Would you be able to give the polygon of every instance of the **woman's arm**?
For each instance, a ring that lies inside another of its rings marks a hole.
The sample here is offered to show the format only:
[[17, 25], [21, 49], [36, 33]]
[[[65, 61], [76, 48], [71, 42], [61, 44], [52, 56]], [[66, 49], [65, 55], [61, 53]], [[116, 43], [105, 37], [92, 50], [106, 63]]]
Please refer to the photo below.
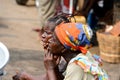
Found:
[[34, 76], [29, 74], [25, 72], [17, 72], [16, 75], [15, 75], [11, 78], [14, 80], [48, 80], [47, 74], [45, 74], [38, 76]]
[[45, 54], [44, 60], [44, 64], [46, 69], [47, 75], [49, 80], [62, 80], [63, 78], [62, 74], [59, 72], [58, 66], [60, 59], [60, 57], [57, 57], [52, 54], [52, 53], [49, 52]]

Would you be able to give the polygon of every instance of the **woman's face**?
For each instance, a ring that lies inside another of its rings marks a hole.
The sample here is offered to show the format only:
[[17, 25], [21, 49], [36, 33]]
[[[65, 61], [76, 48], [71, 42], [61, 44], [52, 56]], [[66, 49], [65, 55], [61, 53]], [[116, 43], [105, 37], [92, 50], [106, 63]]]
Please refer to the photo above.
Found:
[[[44, 49], [45, 49], [56, 55], [60, 55], [63, 48], [63, 47], [60, 43], [56, 37], [56, 36], [53, 30], [54, 30], [53, 27], [54, 29], [53, 25], [54, 26], [52, 23], [48, 23], [43, 29], [42, 36], [43, 45]], [[50, 26], [51, 25], [53, 26]]]

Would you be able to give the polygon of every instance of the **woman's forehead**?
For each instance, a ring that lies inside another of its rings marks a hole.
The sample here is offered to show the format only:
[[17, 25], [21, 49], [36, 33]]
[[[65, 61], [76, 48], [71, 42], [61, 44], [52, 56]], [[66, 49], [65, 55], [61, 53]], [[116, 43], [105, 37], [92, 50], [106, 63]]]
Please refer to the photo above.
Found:
[[51, 31], [50, 27], [44, 27], [43, 30], [43, 34], [44, 32], [51, 33], [52, 33], [52, 29]]
[[55, 23], [51, 22], [47, 22], [43, 29], [45, 31], [53, 31], [55, 27]]

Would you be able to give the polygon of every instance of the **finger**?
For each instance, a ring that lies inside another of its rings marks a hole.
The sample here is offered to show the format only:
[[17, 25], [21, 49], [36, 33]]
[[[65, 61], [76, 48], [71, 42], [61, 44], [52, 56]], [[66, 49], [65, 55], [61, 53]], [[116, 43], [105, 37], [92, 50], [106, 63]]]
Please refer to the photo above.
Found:
[[44, 60], [48, 60], [51, 59], [51, 55], [50, 52], [46, 51], [45, 55], [44, 56]]
[[16, 74], [20, 73], [18, 72], [20, 71], [16, 70]]
[[61, 57], [59, 56], [56, 61], [56, 64], [59, 64], [61, 59]]
[[49, 52], [51, 58], [53, 58], [53, 54]]
[[52, 55], [50, 51], [48, 51], [47, 55], [48, 57], [52, 57]]
[[55, 55], [53, 55], [55, 60], [58, 60], [56, 59], [61, 58], [61, 56]]
[[44, 49], [44, 57], [46, 57], [47, 51], [48, 50]]
[[17, 70], [16, 75], [12, 76], [12, 79], [15, 80], [20, 80], [21, 72], [18, 72]]
[[59, 56], [54, 55], [54, 59], [57, 59]]
[[11, 77], [13, 78], [11, 79], [16, 80], [20, 80], [18, 76], [16, 75]]
[[44, 49], [44, 50], [45, 55], [48, 51], [47, 49]]
[[21, 71], [17, 70], [16, 73], [16, 75], [20, 76], [21, 75]]
[[46, 49], [44, 49], [44, 52], [45, 56], [44, 54], [45, 57], [49, 56], [49, 52], [48, 54], [49, 51]]

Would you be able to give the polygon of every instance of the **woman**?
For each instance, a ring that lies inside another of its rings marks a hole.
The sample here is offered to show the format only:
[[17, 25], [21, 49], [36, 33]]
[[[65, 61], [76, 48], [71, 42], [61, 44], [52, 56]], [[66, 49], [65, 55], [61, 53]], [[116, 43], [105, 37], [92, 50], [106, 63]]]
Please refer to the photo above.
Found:
[[[86, 50], [90, 47], [90, 40], [92, 36], [92, 32], [89, 26], [78, 23], [64, 23], [64, 22], [59, 24], [58, 26], [54, 25], [54, 18], [53, 20], [53, 24], [52, 22], [49, 23], [48, 21], [46, 28], [45, 26], [44, 31], [42, 35], [42, 39], [45, 44], [45, 48], [46, 47], [48, 52], [46, 53], [45, 57], [45, 61], [44, 61], [48, 76], [49, 80], [57, 80], [60, 78], [57, 75], [58, 72], [56, 72], [56, 58], [55, 60], [54, 56], [62, 56], [66, 61], [68, 63], [66, 71], [65, 70], [64, 80], [108, 80], [108, 76], [107, 75], [99, 66], [101, 64], [100, 60], [97, 55], [92, 56], [92, 54]], [[54, 26], [49, 26], [49, 25], [53, 25]], [[52, 21], [52, 19], [50, 20], [51, 21]]]
[[[46, 52], [44, 58], [44, 62], [46, 70], [46, 79], [49, 80], [86, 80], [108, 80], [108, 77], [106, 73], [99, 67], [99, 63], [101, 63], [99, 57], [95, 55], [96, 56], [92, 56], [92, 54], [87, 50], [90, 46], [90, 40], [92, 36], [92, 32], [89, 26], [81, 24], [82, 23], [65, 23], [65, 20], [62, 18], [58, 17], [54, 17], [54, 18], [49, 19], [44, 28], [44, 29], [41, 30], [41, 34], [42, 40], [44, 44], [43, 45]], [[60, 72], [58, 66], [59, 62], [61, 57], [63, 57], [67, 63], [67, 67], [65, 72], [62, 75]], [[37, 79], [33, 79], [33, 77], [28, 79], [24, 79], [25, 80], [41, 80], [41, 78]], [[27, 77], [29, 77], [28, 74]]]

